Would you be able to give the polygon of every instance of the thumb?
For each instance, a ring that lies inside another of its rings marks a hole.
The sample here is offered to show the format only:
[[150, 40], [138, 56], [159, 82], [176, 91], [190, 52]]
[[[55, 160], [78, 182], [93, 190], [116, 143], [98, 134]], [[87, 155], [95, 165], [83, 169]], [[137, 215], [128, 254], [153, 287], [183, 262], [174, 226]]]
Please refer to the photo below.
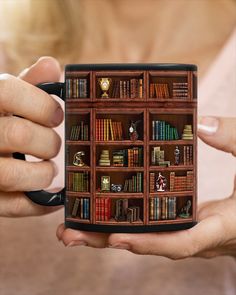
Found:
[[198, 136], [207, 144], [220, 150], [231, 153], [236, 157], [236, 118], [231, 118], [209, 117], [200, 117], [198, 124]]
[[61, 74], [61, 69], [58, 61], [54, 58], [45, 56], [38, 59], [35, 64], [34, 64], [28, 68], [23, 70], [19, 75], [18, 78], [19, 78], [29, 83], [34, 85], [45, 82], [55, 82], [59, 81]]

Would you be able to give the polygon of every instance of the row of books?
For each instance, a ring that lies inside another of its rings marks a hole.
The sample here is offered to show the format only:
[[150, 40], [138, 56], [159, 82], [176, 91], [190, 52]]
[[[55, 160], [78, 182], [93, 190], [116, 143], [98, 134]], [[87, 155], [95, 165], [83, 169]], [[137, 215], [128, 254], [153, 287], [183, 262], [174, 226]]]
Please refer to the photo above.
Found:
[[95, 199], [95, 211], [96, 217], [95, 215], [96, 221], [109, 221], [111, 218], [111, 198], [107, 197], [106, 198], [100, 197]]
[[[96, 198], [95, 203], [95, 215], [96, 221], [108, 221], [113, 218], [114, 218], [114, 220], [118, 222], [125, 221], [132, 222], [139, 221], [140, 219], [140, 207], [138, 206], [129, 206], [128, 201], [128, 199], [112, 199], [108, 197], [105, 198], [103, 197], [99, 198]], [[112, 215], [112, 206], [114, 206], [114, 210]], [[114, 202], [114, 205], [112, 205], [112, 202]]]
[[68, 172], [67, 177], [67, 190], [77, 192], [89, 192], [89, 172], [87, 171], [83, 172]]
[[95, 133], [95, 137], [97, 141], [107, 141], [111, 140], [114, 141], [118, 140], [122, 140], [123, 138], [122, 122], [118, 121], [120, 122], [113, 121], [112, 119], [107, 119], [103, 118], [105, 119], [96, 119], [96, 126]]
[[161, 197], [163, 198], [157, 197], [153, 197], [155, 198], [150, 198], [149, 205], [149, 220], [153, 221], [155, 220], [176, 219], [176, 197]]
[[164, 83], [163, 84], [161, 83], [150, 83], [150, 97], [153, 98], [168, 98], [170, 97], [169, 92], [168, 84]]
[[116, 150], [112, 151], [112, 160], [113, 166], [120, 167], [125, 167], [123, 166], [130, 167], [139, 167], [143, 166], [143, 148], [141, 147], [133, 147], [133, 148], [118, 150]]
[[131, 179], [127, 179], [125, 180], [123, 192], [131, 192], [129, 193], [138, 192], [136, 193], [144, 191], [143, 190], [143, 177], [141, 172], [137, 172], [135, 176], [134, 174]]
[[152, 140], [178, 140], [179, 138], [178, 132], [177, 128], [171, 126], [168, 122], [159, 120], [153, 120], [152, 123]]
[[90, 217], [90, 199], [88, 198], [76, 198], [73, 205], [71, 215], [74, 218], [85, 219], [89, 219]]
[[170, 191], [191, 191], [193, 190], [194, 176], [194, 172], [192, 171], [187, 171], [187, 175], [185, 176], [177, 176], [176, 177], [175, 172], [170, 172]]
[[184, 145], [184, 149], [183, 162], [184, 165], [192, 165], [193, 163], [193, 146], [191, 145]]
[[78, 125], [73, 125], [71, 128], [69, 139], [69, 140], [73, 141], [82, 140], [80, 141], [85, 141], [89, 140], [89, 129], [88, 125], [83, 122], [85, 121], [81, 121]]
[[131, 78], [133, 79], [119, 80], [114, 80], [112, 83], [110, 91], [109, 89], [109, 94], [110, 98], [143, 98], [143, 79]]
[[70, 99], [87, 98], [88, 98], [88, 86], [87, 79], [85, 78], [78, 78], [74, 77], [76, 78], [67, 78], [66, 81], [66, 98]]

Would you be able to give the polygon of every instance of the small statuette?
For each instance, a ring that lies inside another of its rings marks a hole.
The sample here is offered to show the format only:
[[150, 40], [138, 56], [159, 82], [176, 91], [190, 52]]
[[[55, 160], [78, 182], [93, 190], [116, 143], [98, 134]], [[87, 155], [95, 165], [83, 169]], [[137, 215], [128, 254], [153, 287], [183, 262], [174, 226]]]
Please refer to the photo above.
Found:
[[107, 93], [111, 84], [112, 79], [110, 78], [101, 78], [99, 79], [98, 79], [100, 87], [103, 92], [102, 96], [100, 97], [105, 98], [109, 98], [108, 93]]
[[189, 200], [185, 203], [187, 204], [182, 208], [181, 209], [181, 213], [180, 211], [179, 217], [184, 218], [189, 218], [190, 216], [190, 212], [189, 212], [192, 205], [191, 200]]
[[178, 165], [179, 165], [180, 161], [180, 151], [178, 147], [177, 145], [174, 151], [175, 163], [173, 164]]
[[167, 182], [166, 178], [161, 174], [161, 173], [160, 171], [157, 179], [156, 182], [156, 187], [157, 191], [164, 191], [166, 190]]
[[78, 152], [74, 155], [73, 164], [73, 165], [81, 167], [86, 165], [85, 164], [82, 159], [82, 156], [85, 156], [85, 152], [84, 151], [80, 151]]

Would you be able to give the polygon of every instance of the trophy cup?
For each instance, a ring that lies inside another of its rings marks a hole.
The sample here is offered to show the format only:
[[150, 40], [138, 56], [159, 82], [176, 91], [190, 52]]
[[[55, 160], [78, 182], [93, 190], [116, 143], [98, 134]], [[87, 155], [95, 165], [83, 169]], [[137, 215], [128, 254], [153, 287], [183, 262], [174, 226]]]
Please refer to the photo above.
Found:
[[85, 165], [85, 164], [82, 159], [82, 156], [86, 155], [85, 154], [85, 152], [84, 151], [80, 151], [78, 152], [74, 155], [73, 164], [73, 165], [81, 167]]
[[109, 98], [108, 93], [107, 93], [109, 89], [111, 82], [112, 81], [111, 78], [101, 78], [98, 80], [102, 91], [103, 91], [103, 93], [101, 97], [104, 98]]

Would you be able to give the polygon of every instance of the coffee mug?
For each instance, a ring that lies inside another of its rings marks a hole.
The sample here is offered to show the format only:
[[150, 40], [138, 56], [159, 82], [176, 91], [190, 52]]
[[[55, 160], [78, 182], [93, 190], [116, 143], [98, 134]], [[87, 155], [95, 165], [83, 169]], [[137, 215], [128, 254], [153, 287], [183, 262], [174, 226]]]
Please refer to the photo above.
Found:
[[[65, 226], [70, 228], [98, 232], [145, 232], [178, 230], [190, 228], [196, 224], [197, 188], [197, 140], [196, 136], [197, 108], [197, 66], [189, 64], [73, 64], [65, 66], [65, 82], [45, 83], [37, 86], [50, 94], [58, 95], [65, 103], [65, 188], [56, 193], [51, 193], [44, 190], [25, 192], [26, 196], [39, 205], [50, 206], [65, 205]], [[16, 152], [13, 156], [18, 159], [25, 160], [25, 155]]]

